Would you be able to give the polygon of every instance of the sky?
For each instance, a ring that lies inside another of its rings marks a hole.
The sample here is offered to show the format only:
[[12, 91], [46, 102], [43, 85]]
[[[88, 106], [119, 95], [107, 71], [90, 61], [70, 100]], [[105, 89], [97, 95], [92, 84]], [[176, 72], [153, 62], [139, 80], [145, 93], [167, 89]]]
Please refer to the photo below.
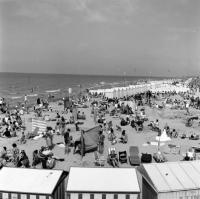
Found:
[[0, 72], [44, 73], [114, 75], [153, 76], [172, 76], [195, 75], [200, 74], [200, 0], [0, 0]]

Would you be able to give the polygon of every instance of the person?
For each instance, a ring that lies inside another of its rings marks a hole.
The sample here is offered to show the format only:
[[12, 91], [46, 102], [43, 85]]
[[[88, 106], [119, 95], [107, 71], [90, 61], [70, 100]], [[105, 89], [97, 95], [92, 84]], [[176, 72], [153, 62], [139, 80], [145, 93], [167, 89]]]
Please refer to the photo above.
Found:
[[116, 141], [116, 136], [115, 136], [113, 128], [112, 129], [111, 127], [110, 132], [108, 136], [109, 142], [110, 140], [112, 144], [114, 144], [118, 141]]
[[24, 103], [27, 104], [28, 99], [27, 101], [27, 95], [25, 93], [24, 99]]
[[7, 151], [7, 147], [5, 145], [2, 150], [1, 152], [0, 150], [0, 160], [1, 158], [6, 160], [6, 162], [9, 158]]
[[57, 112], [56, 117], [57, 118], [61, 118], [60, 114]]
[[24, 132], [22, 132], [22, 137], [21, 135], [20, 142], [21, 144], [25, 144], [26, 142], [26, 140]]
[[98, 150], [100, 154], [103, 154], [104, 148], [104, 142], [105, 136], [103, 135], [103, 131], [101, 131], [103, 130], [99, 131], [98, 142]]
[[190, 106], [189, 102], [186, 102], [186, 106], [185, 104], [186, 109], [186, 113], [189, 114], [189, 106]]
[[95, 103], [94, 112], [94, 123], [96, 126], [97, 122], [97, 115], [98, 115], [97, 111], [98, 111]]
[[19, 148], [18, 148], [16, 143], [13, 143], [12, 146], [12, 156], [14, 165], [17, 166], [17, 164], [19, 160], [19, 155], [20, 151]]
[[121, 134], [121, 137], [118, 139], [120, 139], [119, 143], [120, 142], [124, 144], [128, 142], [128, 137], [124, 129]]
[[55, 127], [55, 131], [57, 135], [58, 135], [62, 134], [60, 132], [60, 124], [61, 123], [57, 122]]
[[7, 136], [5, 137], [10, 138], [11, 136], [11, 134], [9, 130], [8, 129], [7, 127], [5, 131], [3, 134], [3, 136]]
[[171, 137], [175, 138], [178, 137], [178, 134], [176, 130], [174, 128], [171, 133]]
[[78, 121], [75, 121], [75, 125], [76, 131], [79, 131]]
[[33, 153], [33, 157], [32, 166], [35, 168], [37, 164], [38, 164], [42, 161], [41, 160], [38, 154], [38, 150], [34, 150]]
[[40, 105], [41, 103], [41, 102], [40, 98], [37, 98], [37, 105]]
[[165, 126], [167, 127], [165, 128], [167, 136], [170, 136], [170, 130], [169, 126]]
[[56, 163], [55, 159], [50, 156], [49, 156], [46, 162], [47, 169], [53, 169], [55, 167], [55, 163]]
[[157, 118], [154, 124], [154, 128], [156, 129], [159, 129], [159, 120]]
[[64, 133], [64, 137], [65, 149], [65, 153], [69, 153], [69, 146], [70, 142], [69, 144], [70, 140], [69, 139], [70, 135], [70, 131], [72, 131], [68, 128], [66, 132]]
[[111, 165], [114, 167], [119, 167], [117, 155], [115, 151], [116, 150], [111, 150], [109, 156]]
[[190, 160], [190, 156], [189, 158], [188, 153], [186, 153], [186, 156], [184, 158], [185, 161], [189, 161]]
[[46, 135], [45, 135], [47, 147], [50, 149], [52, 149], [54, 145], [53, 142], [53, 132], [52, 127], [47, 127], [46, 131]]
[[66, 130], [66, 126], [65, 119], [62, 115], [60, 122], [60, 134], [63, 135], [64, 135], [64, 134]]
[[39, 151], [38, 156], [42, 163], [42, 168], [45, 169], [47, 168], [46, 161], [47, 163], [47, 156], [42, 153], [45, 151], [45, 147], [42, 146], [40, 150]]
[[26, 154], [24, 150], [22, 150], [20, 154], [20, 156], [19, 160], [17, 164], [17, 167], [22, 167], [29, 168], [30, 167], [29, 162], [28, 156]]
[[86, 116], [84, 112], [82, 112], [82, 118], [85, 119], [86, 119]]

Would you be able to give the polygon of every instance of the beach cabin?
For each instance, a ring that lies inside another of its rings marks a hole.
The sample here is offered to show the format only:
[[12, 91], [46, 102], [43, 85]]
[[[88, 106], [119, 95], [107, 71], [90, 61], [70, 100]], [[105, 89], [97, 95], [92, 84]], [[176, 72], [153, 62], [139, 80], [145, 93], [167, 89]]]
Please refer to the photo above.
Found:
[[142, 198], [147, 199], [145, 198], [152, 199], [167, 199], [165, 198], [174, 199], [191, 199], [200, 198], [200, 161], [180, 161], [178, 162], [155, 163], [149, 164], [144, 164], [138, 168], [138, 169], [142, 175]]
[[68, 173], [61, 170], [34, 169], [16, 168], [7, 167], [3, 167], [0, 171], [0, 198], [3, 199], [65, 199], [65, 180], [67, 176]]
[[67, 193], [67, 199], [139, 199], [140, 193], [140, 188], [138, 182], [136, 171], [134, 168], [87, 168], [71, 167], [69, 173], [66, 191]]

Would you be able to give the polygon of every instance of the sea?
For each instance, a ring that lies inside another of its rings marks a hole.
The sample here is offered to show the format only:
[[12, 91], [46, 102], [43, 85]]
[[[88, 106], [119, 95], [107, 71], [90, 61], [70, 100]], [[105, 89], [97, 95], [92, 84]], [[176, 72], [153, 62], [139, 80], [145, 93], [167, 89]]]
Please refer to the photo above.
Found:
[[125, 76], [114, 76], [92, 75], [82, 75], [60, 74], [41, 74], [19, 73], [0, 73], [0, 97], [11, 99], [22, 99], [26, 94], [29, 98], [39, 96], [37, 95], [58, 94], [62, 96], [68, 95], [69, 88], [73, 89], [71, 94], [84, 91], [86, 89], [109, 88], [120, 86], [127, 86], [132, 84], [136, 84], [139, 81], [146, 81], [154, 79], [164, 79], [164, 77], [153, 77]]

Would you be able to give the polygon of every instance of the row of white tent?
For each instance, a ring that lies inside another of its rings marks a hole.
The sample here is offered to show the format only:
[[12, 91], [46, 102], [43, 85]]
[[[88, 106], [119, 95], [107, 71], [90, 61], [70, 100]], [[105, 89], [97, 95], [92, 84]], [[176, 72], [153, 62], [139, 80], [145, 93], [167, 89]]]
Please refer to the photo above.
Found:
[[176, 86], [168, 83], [164, 83], [160, 81], [156, 81], [158, 82], [153, 82], [146, 84], [130, 85], [127, 87], [118, 87], [107, 89], [90, 90], [90, 93], [93, 94], [97, 93], [98, 94], [102, 94], [106, 97], [109, 98], [119, 98], [127, 96], [135, 95], [136, 94], [145, 92], [149, 90], [153, 92], [153, 93], [158, 92], [171, 92], [175, 91], [176, 93], [183, 92], [188, 92], [189, 90], [189, 88], [185, 86], [181, 85]]

